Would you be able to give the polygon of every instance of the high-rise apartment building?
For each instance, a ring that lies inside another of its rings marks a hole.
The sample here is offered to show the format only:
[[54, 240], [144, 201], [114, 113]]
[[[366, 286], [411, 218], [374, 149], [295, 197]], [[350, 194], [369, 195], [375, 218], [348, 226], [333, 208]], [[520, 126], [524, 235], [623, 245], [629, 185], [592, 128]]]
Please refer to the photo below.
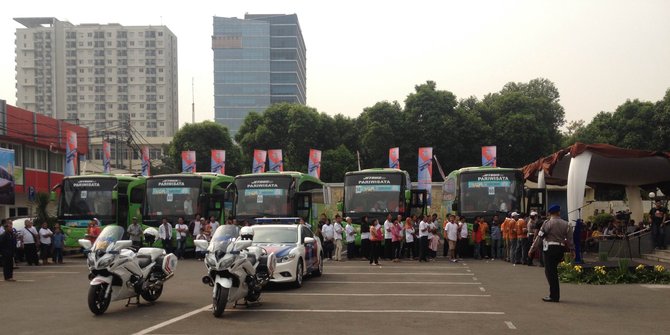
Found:
[[306, 104], [306, 50], [297, 15], [270, 14], [266, 15], [246, 14], [244, 19], [218, 17], [214, 17], [213, 26], [212, 46], [214, 57], [215, 120], [229, 128], [231, 135], [235, 135], [249, 112], [263, 112], [271, 103], [284, 102]]
[[76, 25], [53, 18], [40, 18], [14, 18], [26, 28], [16, 29], [16, 82], [18, 107], [56, 118], [76, 122], [87, 127], [95, 134], [102, 131], [127, 130], [131, 127], [135, 134], [150, 137], [172, 137], [178, 128], [177, 38], [166, 26], [123, 26], [119, 24], [86, 24]]

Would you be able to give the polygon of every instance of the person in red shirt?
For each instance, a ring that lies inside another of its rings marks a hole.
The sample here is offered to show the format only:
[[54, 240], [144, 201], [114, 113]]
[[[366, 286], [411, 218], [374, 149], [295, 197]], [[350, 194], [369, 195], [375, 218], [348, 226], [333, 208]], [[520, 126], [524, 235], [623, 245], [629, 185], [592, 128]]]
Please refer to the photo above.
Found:
[[474, 254], [474, 258], [477, 259], [481, 259], [481, 245], [482, 237], [480, 225], [481, 217], [477, 216], [473, 224], [473, 232]]
[[100, 234], [101, 230], [99, 226], [99, 221], [96, 217], [90, 221], [87, 229], [87, 233], [85, 237], [90, 240], [93, 245]]

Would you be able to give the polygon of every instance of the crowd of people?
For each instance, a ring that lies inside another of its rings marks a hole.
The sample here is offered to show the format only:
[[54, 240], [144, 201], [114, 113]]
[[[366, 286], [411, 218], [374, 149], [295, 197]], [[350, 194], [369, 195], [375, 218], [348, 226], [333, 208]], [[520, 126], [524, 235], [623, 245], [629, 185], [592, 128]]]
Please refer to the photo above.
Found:
[[14, 281], [13, 274], [13, 270], [18, 269], [18, 264], [25, 262], [29, 266], [34, 266], [43, 265], [63, 263], [63, 252], [66, 236], [58, 223], [56, 223], [51, 230], [46, 222], [42, 223], [38, 230], [30, 219], [26, 220], [23, 228], [17, 229], [13, 226], [13, 221], [9, 219], [3, 219], [0, 228], [0, 254], [2, 255], [3, 275], [5, 281]]
[[[355, 229], [350, 217], [343, 219], [338, 213], [332, 221], [323, 214], [316, 230], [316, 235], [321, 239], [326, 259], [340, 261], [345, 242], [347, 259], [366, 259], [373, 265], [379, 265], [379, 259], [395, 262], [403, 260], [417, 260], [421, 262], [429, 262], [438, 257], [438, 251], [442, 249], [442, 256], [455, 263], [468, 256], [477, 259], [503, 260], [516, 264], [534, 265], [533, 261], [535, 257], [528, 257], [528, 251], [543, 222], [535, 211], [526, 216], [516, 212], [511, 212], [502, 221], [497, 215], [487, 221], [482, 217], [476, 217], [472, 223], [466, 223], [464, 218], [454, 215], [449, 215], [443, 220], [439, 219], [437, 213], [427, 217], [422, 215], [407, 217], [388, 215], [383, 223], [376, 219], [370, 219], [366, 216], [362, 216], [359, 229]], [[360, 244], [355, 243], [360, 238]]]

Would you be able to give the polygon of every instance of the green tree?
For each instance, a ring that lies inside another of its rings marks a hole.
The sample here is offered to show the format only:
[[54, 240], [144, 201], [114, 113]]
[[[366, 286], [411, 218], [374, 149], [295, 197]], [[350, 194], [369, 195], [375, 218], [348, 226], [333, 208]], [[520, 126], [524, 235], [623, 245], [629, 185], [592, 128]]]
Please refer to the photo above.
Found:
[[316, 109], [298, 104], [281, 103], [272, 105], [261, 114], [251, 113], [245, 120], [236, 136], [242, 150], [245, 171], [250, 171], [254, 149], [283, 149], [284, 170], [306, 171], [310, 148], [323, 150], [322, 144], [325, 135], [323, 128], [324, 119], [329, 117], [324, 114], [319, 114]]
[[491, 126], [491, 145], [497, 145], [498, 165], [508, 167], [519, 167], [551, 153], [560, 148], [562, 135], [559, 129], [564, 123], [564, 110], [559, 101], [560, 96], [558, 90], [552, 82], [546, 79], [541, 78], [532, 80], [528, 83], [507, 83], [500, 92], [486, 95], [482, 102], [482, 119]]
[[328, 182], [343, 182], [344, 174], [348, 171], [353, 171], [357, 170], [357, 159], [355, 153], [353, 153], [343, 144], [334, 149], [325, 150], [322, 154], [322, 160], [323, 162], [321, 170], [321, 180]]
[[587, 143], [605, 143], [625, 148], [635, 149], [656, 150], [663, 150], [663, 140], [668, 138], [667, 127], [665, 124], [660, 124], [653, 121], [664, 122], [663, 109], [659, 110], [660, 103], [655, 104], [651, 102], [643, 102], [636, 99], [627, 101], [618, 107], [614, 113], [601, 112], [595, 116], [591, 122], [580, 133], [575, 136], [576, 141]]
[[[383, 101], [375, 104], [374, 106], [365, 108], [356, 121], [356, 128], [359, 132], [360, 144], [360, 148], [356, 148], [361, 153], [361, 164], [363, 168], [377, 168], [388, 167], [388, 152], [389, 148], [399, 146], [405, 138], [403, 128], [403, 113], [400, 105], [396, 102]], [[354, 154], [356, 150], [351, 150]]]
[[196, 151], [196, 170], [202, 172], [209, 172], [211, 165], [211, 149], [217, 149], [226, 150], [226, 174], [234, 176], [242, 172], [240, 161], [241, 157], [240, 151], [238, 146], [234, 144], [226, 127], [217, 123], [210, 121], [205, 121], [200, 123], [188, 124], [182, 127], [175, 135], [169, 147], [169, 155], [172, 161], [173, 167], [179, 167], [179, 172], [181, 169], [181, 151]]

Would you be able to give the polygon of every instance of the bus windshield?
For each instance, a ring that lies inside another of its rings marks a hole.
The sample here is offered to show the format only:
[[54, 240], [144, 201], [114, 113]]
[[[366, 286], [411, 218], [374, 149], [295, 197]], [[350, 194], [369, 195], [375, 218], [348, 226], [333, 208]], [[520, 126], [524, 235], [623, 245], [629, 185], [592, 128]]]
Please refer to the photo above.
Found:
[[520, 193], [521, 181], [517, 177], [515, 172], [483, 172], [473, 172], [463, 173], [460, 180], [461, 204], [463, 212], [494, 212], [499, 211], [506, 212], [520, 209]]
[[288, 216], [292, 206], [289, 200], [289, 189], [292, 178], [289, 176], [261, 176], [255, 177], [236, 178], [235, 183], [237, 190], [236, 206], [235, 207], [237, 216], [248, 217], [277, 216]]
[[102, 178], [88, 178], [84, 179], [65, 179], [62, 184], [60, 208], [59, 216], [64, 217], [98, 216], [103, 217], [113, 216], [113, 211], [112, 192], [117, 184], [116, 179]]
[[150, 216], [175, 216], [179, 215], [188, 216], [193, 215], [197, 207], [197, 200], [200, 193], [202, 181], [200, 178], [186, 177], [168, 177], [164, 178], [149, 178], [146, 183], [146, 213]]
[[400, 212], [401, 199], [402, 195], [401, 190], [402, 178], [402, 174], [354, 174], [345, 176], [344, 184], [345, 190], [344, 211], [348, 213], [381, 212]]

